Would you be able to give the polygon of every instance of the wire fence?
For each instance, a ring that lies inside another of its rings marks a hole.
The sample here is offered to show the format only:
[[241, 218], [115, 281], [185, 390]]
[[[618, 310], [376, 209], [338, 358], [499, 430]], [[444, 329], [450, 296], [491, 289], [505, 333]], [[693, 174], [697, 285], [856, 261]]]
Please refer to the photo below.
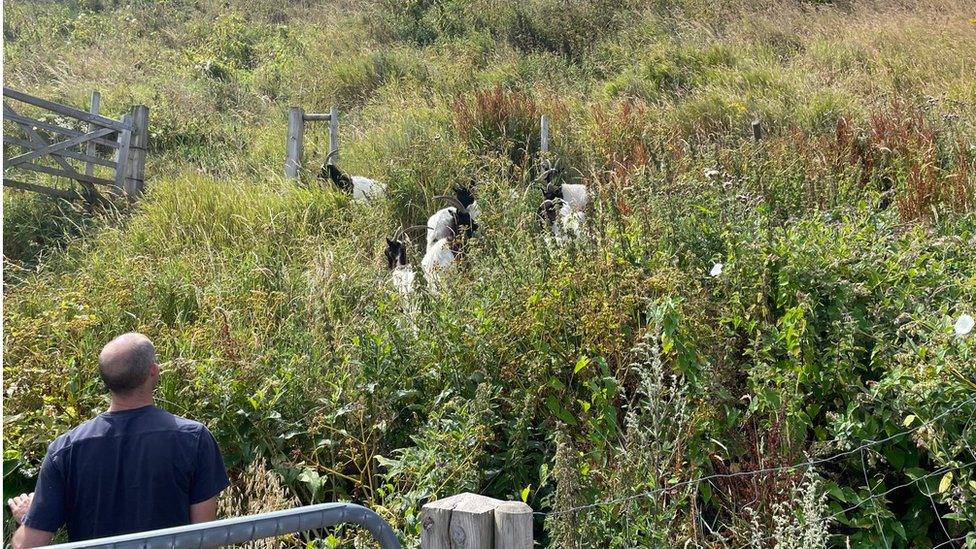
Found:
[[[932, 418], [916, 426], [882, 438], [867, 440], [856, 447], [819, 458], [807, 460], [789, 465], [729, 473], [718, 473], [683, 481], [634, 494], [563, 509], [533, 512], [535, 515], [544, 517], [571, 514], [656, 496], [714, 480], [771, 475], [810, 468], [860, 453], [875, 447], [915, 433], [922, 429], [936, 424], [960, 409], [976, 402], [976, 395], [960, 402]], [[875, 493], [868, 482], [871, 495], [860, 500], [855, 504], [840, 510], [827, 517], [827, 522], [833, 522], [839, 518], [873, 501], [886, 497], [894, 492], [952, 472], [956, 472], [976, 466], [976, 461], [954, 465], [944, 465], [919, 477]], [[966, 536], [952, 538], [943, 524], [943, 529], [948, 539], [935, 547], [944, 547], [966, 540]], [[774, 539], [772, 534], [756, 540], [750, 540], [744, 547], [748, 547], [757, 541], [764, 542]], [[838, 443], [843, 441], [835, 439], [829, 442]]]
[[[544, 517], [571, 514], [623, 503], [639, 499], [661, 495], [684, 488], [715, 480], [773, 475], [807, 469], [861, 453], [872, 448], [910, 435], [938, 423], [960, 409], [976, 402], [976, 394], [969, 398], [958, 403], [932, 418], [913, 427], [882, 438], [867, 440], [855, 447], [823, 457], [802, 461], [794, 464], [728, 473], [717, 473], [674, 483], [638, 493], [563, 509], [547, 511], [534, 511], [534, 515]], [[976, 465], [976, 460], [956, 466], [945, 465], [917, 478], [863, 498], [855, 504], [845, 508], [829, 516], [828, 521], [832, 521], [873, 501], [887, 496], [899, 490], [947, 473], [964, 470]], [[934, 547], [944, 547], [967, 538], [967, 537], [951, 538]], [[834, 439], [827, 443], [839, 444], [846, 441]], [[763, 541], [771, 540], [773, 536], [766, 536]], [[230, 361], [242, 363], [245, 361]]]

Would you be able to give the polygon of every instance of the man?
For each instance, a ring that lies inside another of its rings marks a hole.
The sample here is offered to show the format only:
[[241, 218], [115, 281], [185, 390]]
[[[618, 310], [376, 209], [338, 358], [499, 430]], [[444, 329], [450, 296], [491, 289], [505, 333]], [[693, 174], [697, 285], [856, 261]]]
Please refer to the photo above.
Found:
[[216, 497], [229, 484], [221, 455], [213, 437], [202, 424], [173, 415], [154, 406], [153, 392], [160, 376], [154, 346], [145, 335], [129, 332], [114, 339], [103, 348], [99, 357], [100, 376], [111, 394], [111, 404], [108, 410], [56, 439], [48, 448], [34, 492], [7, 500], [13, 515], [22, 524], [11, 539], [14, 549], [34, 547], [49, 543], [58, 529], [65, 524], [71, 542], [214, 520], [216, 513]]

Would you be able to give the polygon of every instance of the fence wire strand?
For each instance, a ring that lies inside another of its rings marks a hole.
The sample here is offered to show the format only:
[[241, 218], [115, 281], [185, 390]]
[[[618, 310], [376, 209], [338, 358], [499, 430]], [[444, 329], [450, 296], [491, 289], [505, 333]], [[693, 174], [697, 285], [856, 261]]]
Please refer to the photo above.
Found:
[[[610, 505], [615, 505], [672, 491], [691, 485], [696, 485], [702, 482], [718, 479], [724, 479], [775, 474], [804, 468], [808, 468], [862, 452], [866, 449], [909, 435], [935, 423], [967, 405], [976, 402], [975, 395], [913, 428], [879, 439], [866, 441], [859, 446], [826, 457], [809, 460], [789, 465], [729, 473], [718, 473], [669, 485], [622, 497], [592, 503], [569, 508], [550, 511], [535, 511], [533, 515], [544, 516], [555, 516], [579, 512]], [[915, 483], [933, 474], [929, 474], [906, 484], [866, 498], [860, 504], [885, 495], [892, 491]], [[975, 462], [959, 468], [965, 468], [976, 464]], [[844, 511], [853, 510], [858, 506]], [[836, 438], [833, 442], [839, 442]]]

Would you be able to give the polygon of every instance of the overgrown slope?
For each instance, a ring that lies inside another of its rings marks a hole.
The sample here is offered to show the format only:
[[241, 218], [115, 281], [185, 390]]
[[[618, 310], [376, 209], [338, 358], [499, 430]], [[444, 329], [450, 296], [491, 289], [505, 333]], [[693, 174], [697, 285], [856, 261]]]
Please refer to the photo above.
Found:
[[[5, 82], [11, 87], [80, 106], [95, 87], [112, 115], [137, 102], [151, 106], [150, 192], [136, 209], [115, 216], [75, 212], [26, 195], [4, 192], [4, 472], [7, 491], [29, 487], [49, 441], [105, 406], [95, 362], [100, 345], [119, 332], [138, 329], [152, 336], [165, 363], [158, 398], [167, 409], [205, 422], [218, 439], [242, 496], [222, 506], [225, 513], [346, 498], [377, 508], [411, 544], [419, 538], [422, 503], [466, 490], [526, 501], [537, 511], [537, 541], [546, 546], [811, 546], [937, 546], [976, 530], [976, 334], [956, 335], [955, 320], [976, 311], [976, 66], [969, 59], [976, 46], [972, 2], [800, 3], [549, 1], [345, 2], [91, 2], [15, 2], [5, 6]], [[383, 237], [424, 220], [440, 204], [432, 197], [474, 177], [483, 224], [443, 295], [422, 294], [419, 317], [408, 318], [382, 264]], [[301, 185], [281, 180], [286, 107], [326, 110], [333, 103], [341, 108], [341, 166], [388, 183], [388, 201], [370, 208], [358, 205], [313, 177], [328, 147], [325, 126], [311, 128], [306, 138], [307, 172]], [[532, 185], [541, 113], [552, 116], [552, 146], [571, 180], [587, 184], [593, 197], [589, 237], [563, 249], [546, 245], [534, 216], [542, 194]], [[749, 122], [761, 119], [766, 136], [754, 143]]]

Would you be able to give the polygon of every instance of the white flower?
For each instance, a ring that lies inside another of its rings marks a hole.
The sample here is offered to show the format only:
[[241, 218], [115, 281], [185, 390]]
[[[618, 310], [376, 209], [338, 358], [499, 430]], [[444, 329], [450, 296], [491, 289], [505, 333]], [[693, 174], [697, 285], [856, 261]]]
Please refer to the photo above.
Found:
[[707, 169], [703, 172], [705, 177], [709, 179], [713, 179], [719, 176], [720, 174], [719, 170], [713, 169]]
[[716, 277], [722, 274], [723, 268], [723, 263], [715, 263], [709, 273], [711, 277]]
[[956, 335], [960, 336], [964, 336], [970, 333], [973, 329], [976, 322], [972, 316], [968, 314], [962, 314], [955, 323], [954, 328]]

